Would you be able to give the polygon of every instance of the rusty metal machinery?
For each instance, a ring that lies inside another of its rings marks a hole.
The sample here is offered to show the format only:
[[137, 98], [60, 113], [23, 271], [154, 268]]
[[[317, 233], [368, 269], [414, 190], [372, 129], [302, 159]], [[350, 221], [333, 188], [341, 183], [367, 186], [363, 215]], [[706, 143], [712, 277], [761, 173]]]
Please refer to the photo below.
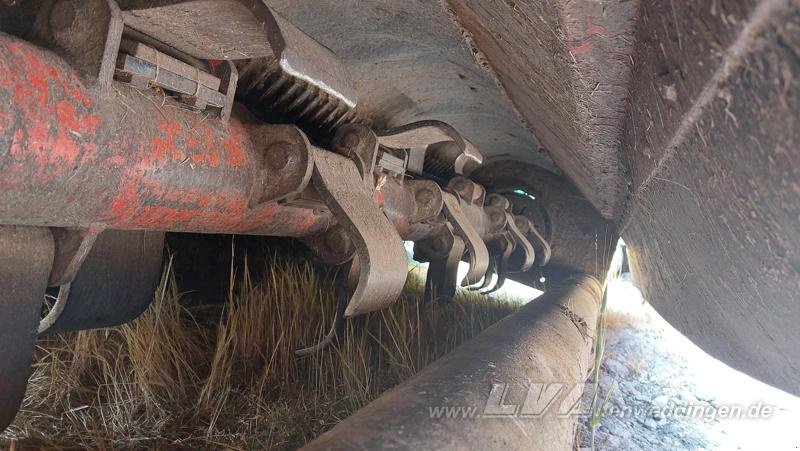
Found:
[[[590, 276], [581, 276], [567, 280], [471, 340], [381, 396], [305, 446], [305, 450], [393, 449], [494, 449], [527, 450], [573, 449], [576, 416], [571, 410], [578, 404], [585, 375], [591, 368], [591, 350], [594, 345], [603, 284]], [[541, 380], [565, 383], [564, 387], [551, 402], [559, 409], [533, 413], [534, 399], [547, 396], [535, 386]], [[468, 418], [444, 418], [431, 415], [430, 407], [441, 405], [475, 406], [477, 414]], [[553, 339], [549, 331], [556, 331], [558, 339]]]
[[[507, 274], [548, 264], [551, 248], [528, 218], [513, 215], [508, 197], [487, 190], [468, 176], [483, 162], [479, 150], [448, 124], [428, 120], [389, 130], [373, 130], [357, 118], [355, 90], [343, 63], [332, 53], [260, 2], [236, 1], [149, 2], [100, 0], [81, 2], [41, 1], [25, 38], [0, 32], [0, 242], [5, 243], [0, 260], [0, 303], [4, 327], [0, 336], [2, 350], [14, 343], [14, 357], [0, 362], [0, 428], [8, 425], [18, 407], [29, 370], [34, 331], [53, 332], [112, 326], [131, 320], [147, 307], [160, 274], [164, 232], [230, 233], [301, 238], [326, 264], [350, 266], [350, 279], [337, 321], [386, 307], [397, 299], [405, 283], [408, 261], [402, 241], [413, 241], [415, 258], [430, 263], [425, 297], [453, 296], [457, 285], [490, 290], [494, 271], [500, 288]], [[38, 314], [48, 285], [58, 291], [56, 303], [41, 322]], [[469, 262], [469, 271], [463, 281], [456, 280], [459, 261]], [[16, 274], [19, 254], [30, 260], [25, 275]], [[276, 124], [263, 121], [275, 115], [298, 123]], [[236, 21], [238, 28], [230, 28], [225, 21]], [[237, 95], [247, 107], [234, 103]], [[204, 13], [185, 13], [199, 7]]]

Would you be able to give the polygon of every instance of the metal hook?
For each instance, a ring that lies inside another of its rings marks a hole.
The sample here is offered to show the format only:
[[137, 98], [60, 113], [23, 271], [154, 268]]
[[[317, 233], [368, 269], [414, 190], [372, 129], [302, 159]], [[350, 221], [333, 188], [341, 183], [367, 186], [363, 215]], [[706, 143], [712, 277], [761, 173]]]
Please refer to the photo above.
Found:
[[336, 308], [331, 327], [325, 337], [318, 343], [312, 346], [295, 350], [294, 354], [299, 357], [315, 354], [327, 348], [341, 337], [344, 330], [345, 322], [345, 310], [347, 306], [347, 302], [352, 292], [353, 281], [358, 279], [356, 274], [358, 266], [351, 261], [343, 265], [347, 275], [347, 280], [343, 283], [339, 283], [336, 292]]

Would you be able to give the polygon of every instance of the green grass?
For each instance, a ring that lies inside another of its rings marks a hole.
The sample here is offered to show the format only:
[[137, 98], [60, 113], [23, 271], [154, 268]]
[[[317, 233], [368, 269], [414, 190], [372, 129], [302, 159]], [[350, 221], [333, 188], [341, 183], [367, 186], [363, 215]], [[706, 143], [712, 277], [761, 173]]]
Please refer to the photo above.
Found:
[[461, 292], [454, 300], [422, 304], [421, 297], [424, 287], [419, 274], [412, 270], [404, 294], [393, 307], [349, 321], [338, 345], [310, 357], [295, 357], [294, 351], [320, 341], [329, 328], [335, 306], [333, 297], [335, 281], [320, 276], [311, 266], [272, 257], [264, 280], [253, 281], [247, 272], [237, 275], [231, 270], [229, 295], [217, 305], [195, 305], [177, 286], [170, 263], [167, 267], [152, 306], [136, 321], [117, 328], [75, 333], [40, 339], [37, 357], [23, 408], [4, 437], [17, 445], [60, 448], [225, 448], [229, 449], [294, 448], [306, 443], [382, 393], [518, 308], [516, 302], [491, 300], [475, 293]]

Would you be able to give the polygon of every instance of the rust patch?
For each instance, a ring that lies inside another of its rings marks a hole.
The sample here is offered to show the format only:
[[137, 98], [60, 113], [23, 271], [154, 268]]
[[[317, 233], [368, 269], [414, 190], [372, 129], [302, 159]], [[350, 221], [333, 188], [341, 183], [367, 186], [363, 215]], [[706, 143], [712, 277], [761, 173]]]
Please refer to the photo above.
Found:
[[562, 312], [575, 326], [584, 339], [586, 338], [590, 338], [588, 331], [588, 327], [586, 321], [576, 314], [566, 306], [560, 304], [559, 307]]

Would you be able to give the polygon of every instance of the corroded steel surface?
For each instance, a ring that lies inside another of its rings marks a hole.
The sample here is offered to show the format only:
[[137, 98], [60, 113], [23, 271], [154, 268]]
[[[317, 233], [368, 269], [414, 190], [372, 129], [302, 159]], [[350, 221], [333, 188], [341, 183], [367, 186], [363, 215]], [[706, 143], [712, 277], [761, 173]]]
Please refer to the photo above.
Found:
[[588, 199], [608, 218], [617, 219], [624, 207], [627, 194], [624, 160], [619, 151], [626, 117], [635, 28], [639, 1], [558, 0], [545, 2], [537, 0], [447, 0], [457, 21], [470, 36], [497, 76], [505, 91], [556, 164]]
[[[602, 289], [599, 281], [590, 277], [579, 277], [553, 288], [512, 315], [504, 319], [369, 404], [308, 445], [307, 450], [391, 449], [406, 450], [429, 449], [502, 449], [535, 450], [570, 449], [574, 446], [574, 431], [577, 414], [557, 415], [575, 405], [583, 390], [581, 384], [589, 373]], [[546, 411], [539, 417], [530, 415], [531, 408], [523, 412], [527, 395], [540, 396], [535, 385], [553, 382], [566, 384], [553, 401], [554, 406]], [[445, 406], [459, 406], [476, 411], [474, 417], [435, 417], [430, 411]], [[493, 384], [506, 384], [500, 399], [489, 400]], [[505, 414], [496, 411], [504, 406]]]
[[332, 222], [332, 217], [309, 210], [282, 206], [273, 202], [257, 203], [265, 178], [270, 176], [246, 126], [234, 118], [226, 125], [167, 103], [163, 106], [133, 89], [117, 85], [114, 99], [99, 103], [96, 95], [66, 63], [53, 53], [0, 33], [0, 130], [0, 165], [2, 169], [0, 204], [0, 215], [5, 223], [81, 227], [99, 224], [111, 228], [302, 236], [325, 230]]
[[[636, 281], [649, 301], [673, 325], [709, 353], [739, 370], [792, 393], [800, 395], [800, 349], [797, 345], [800, 316], [800, 134], [800, 5], [797, 1], [724, 2], [724, 14], [706, 2], [692, 2], [691, 7], [679, 8], [669, 28], [646, 26], [660, 21], [669, 8], [669, 2], [651, 2], [643, 10], [641, 34], [653, 38], [641, 40], [634, 89], [636, 101], [632, 117], [638, 133], [629, 132], [625, 149], [632, 162], [634, 191], [624, 233]], [[657, 119], [649, 131], [641, 119], [650, 113]], [[664, 67], [669, 69], [653, 79], [652, 67]], [[652, 39], [657, 39], [664, 47], [656, 53]], [[717, 40], [694, 39], [711, 33]], [[638, 88], [649, 84], [656, 89]]]

